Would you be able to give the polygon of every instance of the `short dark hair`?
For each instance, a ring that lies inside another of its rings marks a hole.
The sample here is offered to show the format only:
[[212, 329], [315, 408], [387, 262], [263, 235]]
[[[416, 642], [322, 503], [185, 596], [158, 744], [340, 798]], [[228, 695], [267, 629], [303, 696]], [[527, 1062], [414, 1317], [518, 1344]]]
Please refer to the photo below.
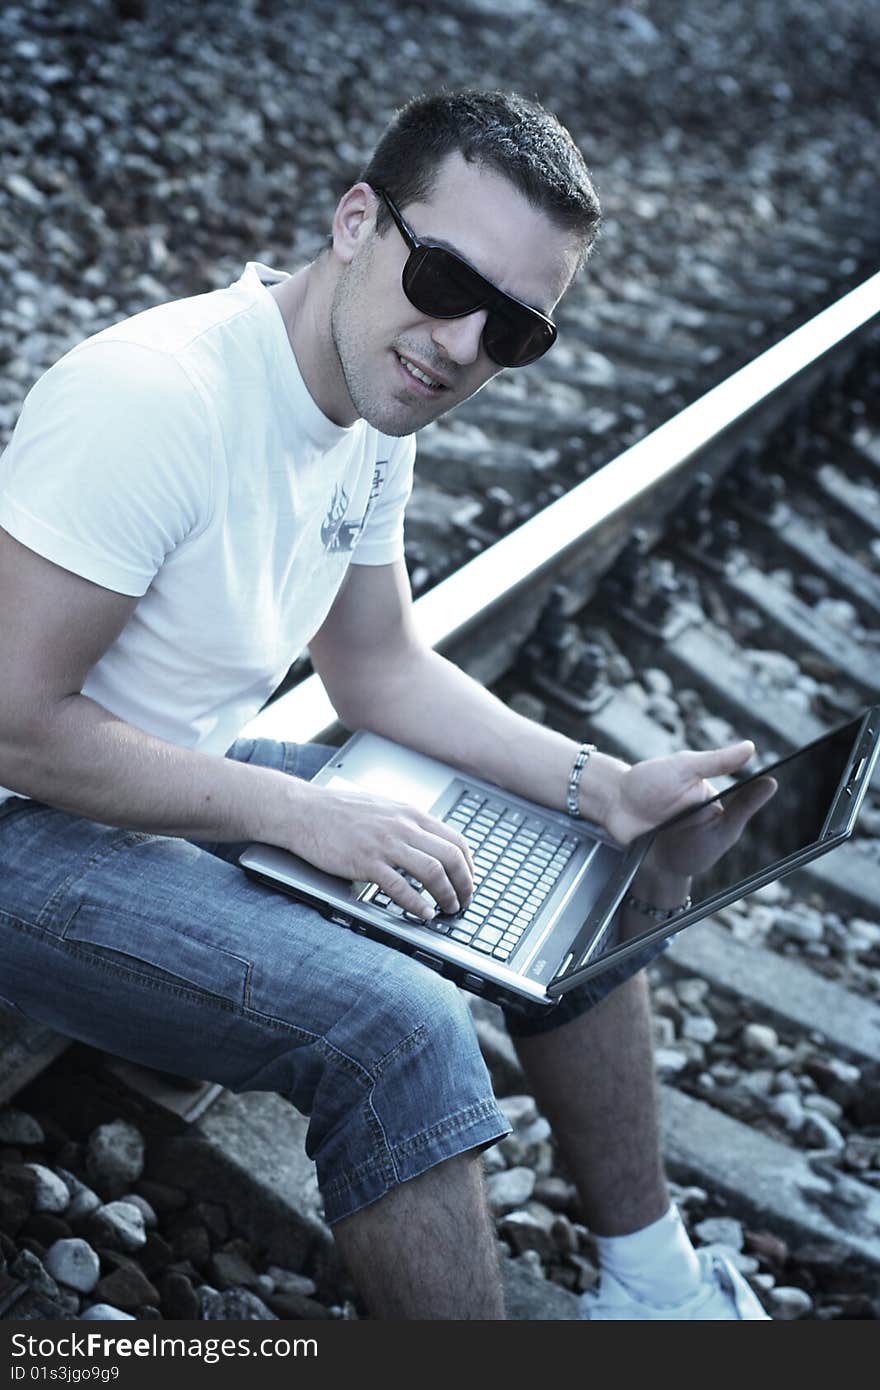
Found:
[[[470, 89], [417, 96], [401, 107], [383, 134], [360, 178], [375, 188], [386, 188], [401, 207], [430, 197], [440, 166], [452, 153], [459, 153], [468, 161], [491, 169], [508, 179], [530, 202], [564, 230], [572, 233], [581, 243], [581, 263], [586, 260], [598, 234], [601, 208], [584, 159], [566, 127], [540, 104], [515, 93]], [[381, 234], [391, 222], [386, 207], [380, 202], [376, 227]]]

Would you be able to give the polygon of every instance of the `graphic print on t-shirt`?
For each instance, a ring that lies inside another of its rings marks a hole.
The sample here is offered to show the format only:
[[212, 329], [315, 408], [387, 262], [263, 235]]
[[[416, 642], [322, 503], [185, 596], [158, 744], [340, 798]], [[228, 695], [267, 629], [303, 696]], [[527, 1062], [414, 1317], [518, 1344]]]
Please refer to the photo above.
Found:
[[350, 498], [344, 486], [335, 484], [328, 511], [321, 526], [321, 541], [326, 552], [348, 552], [353, 549], [358, 535], [365, 527], [372, 509], [384, 485], [388, 464], [388, 460], [380, 460], [375, 464], [371, 486], [364, 513], [357, 522], [349, 522], [345, 518]]

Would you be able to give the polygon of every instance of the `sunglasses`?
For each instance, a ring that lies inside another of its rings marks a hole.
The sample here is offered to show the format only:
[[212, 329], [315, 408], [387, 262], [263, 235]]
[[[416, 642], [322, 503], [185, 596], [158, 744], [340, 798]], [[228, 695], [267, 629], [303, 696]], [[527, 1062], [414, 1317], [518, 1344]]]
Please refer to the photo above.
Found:
[[376, 188], [375, 192], [385, 203], [410, 253], [403, 269], [402, 287], [409, 301], [416, 309], [432, 318], [447, 319], [463, 317], [482, 309], [489, 310], [481, 339], [487, 355], [500, 367], [520, 367], [535, 361], [551, 347], [557, 336], [556, 326], [551, 320], [533, 308], [499, 290], [456, 254], [442, 247], [420, 240], [405, 221], [394, 201], [384, 189]]

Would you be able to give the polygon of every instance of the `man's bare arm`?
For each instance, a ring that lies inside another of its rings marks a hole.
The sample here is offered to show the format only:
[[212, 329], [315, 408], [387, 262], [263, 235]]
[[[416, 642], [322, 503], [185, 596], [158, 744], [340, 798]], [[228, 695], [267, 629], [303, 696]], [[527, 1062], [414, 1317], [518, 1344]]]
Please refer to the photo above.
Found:
[[138, 600], [110, 591], [48, 561], [0, 531], [0, 783], [49, 804], [102, 822], [161, 833], [227, 840], [255, 837], [265, 829], [263, 812], [289, 780], [278, 773], [179, 748], [120, 719], [80, 692], [89, 670], [115, 640], [134, 611]]
[[[578, 745], [561, 733], [517, 715], [453, 664], [423, 644], [416, 634], [406, 568], [403, 563], [385, 566], [352, 566], [343, 590], [309, 650], [334, 705], [348, 728], [366, 727], [474, 773], [540, 803], [564, 810], [569, 775]], [[607, 795], [627, 765], [598, 752], [592, 756], [584, 786], [583, 815], [601, 821]]]
[[140, 730], [81, 693], [88, 672], [120, 634], [138, 601], [110, 591], [45, 560], [0, 530], [0, 785], [99, 822], [161, 834], [217, 841], [258, 840], [295, 851], [319, 867], [348, 878], [375, 880], [409, 911], [422, 911], [425, 905], [399, 872], [402, 867], [424, 883], [444, 909], [453, 910], [470, 896], [469, 854], [461, 837], [419, 812], [391, 801], [316, 787], [280, 772], [182, 748]]
[[[564, 809], [572, 766], [579, 744], [560, 733], [518, 715], [419, 639], [415, 627], [408, 579], [403, 562], [387, 566], [352, 566], [344, 587], [311, 646], [312, 657], [334, 705], [348, 728], [368, 728], [555, 809]], [[686, 751], [633, 766], [598, 751], [592, 754], [580, 779], [580, 812], [624, 841], [709, 794], [705, 779], [737, 770], [754, 751], [749, 742], [703, 753]]]

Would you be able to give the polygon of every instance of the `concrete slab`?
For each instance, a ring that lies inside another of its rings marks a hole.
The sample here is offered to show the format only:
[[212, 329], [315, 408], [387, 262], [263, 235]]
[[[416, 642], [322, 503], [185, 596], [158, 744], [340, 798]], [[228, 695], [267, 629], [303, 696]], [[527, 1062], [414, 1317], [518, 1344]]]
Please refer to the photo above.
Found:
[[207, 1191], [236, 1211], [252, 1239], [265, 1250], [271, 1260], [288, 1268], [299, 1269], [317, 1249], [321, 1257], [332, 1260], [332, 1239], [322, 1217], [314, 1165], [304, 1152], [308, 1121], [282, 1096], [269, 1092], [225, 1093], [183, 1133], [153, 1143], [149, 1176], [178, 1186], [204, 1197]]
[[638, 706], [622, 694], [616, 694], [611, 702], [586, 718], [590, 736], [604, 752], [632, 761], [660, 756], [676, 751], [678, 745], [673, 736], [645, 714]]
[[196, 1081], [188, 1082], [184, 1079], [146, 1068], [105, 1053], [104, 1066], [126, 1085], [155, 1104], [186, 1121], [192, 1123], [224, 1093], [224, 1088], [218, 1083]]
[[702, 1102], [666, 1086], [660, 1086], [661, 1133], [665, 1158], [672, 1177], [679, 1181], [692, 1182], [730, 1199], [735, 1213], [783, 1236], [791, 1243], [827, 1242], [880, 1271], [880, 1192], [832, 1169], [817, 1173], [802, 1153], [729, 1117]]
[[859, 484], [833, 466], [826, 465], [819, 468], [811, 484], [821, 492], [830, 504], [858, 528], [858, 533], [880, 536], [880, 508], [876, 504], [867, 506], [865, 493]]
[[17, 1014], [1, 1011], [0, 1016], [0, 1104], [5, 1103], [39, 1074], [70, 1045], [70, 1040]]
[[[880, 902], [880, 861], [858, 848], [858, 842], [849, 841], [843, 844], [789, 876], [787, 880], [796, 893], [817, 895], [829, 910], [846, 910], [876, 921]], [[876, 787], [877, 779], [876, 773], [871, 785]]]
[[824, 979], [805, 965], [760, 946], [738, 941], [720, 925], [709, 920], [687, 929], [674, 939], [664, 958], [679, 973], [700, 976], [716, 988], [755, 1003], [779, 1021], [810, 1033], [818, 1032], [826, 1038], [832, 1050], [856, 1062], [880, 1062], [880, 1004], [857, 996], [833, 981]]
[[519, 1259], [503, 1258], [501, 1266], [507, 1316], [508, 1320], [577, 1320], [578, 1297], [557, 1284], [542, 1278]]
[[773, 550], [798, 566], [805, 565], [824, 577], [842, 594], [849, 598], [859, 609], [866, 624], [874, 624], [880, 616], [880, 577], [834, 543], [822, 529], [786, 509], [787, 513], [778, 525], [770, 518], [758, 518], [751, 514], [753, 522], [759, 525]]
[[754, 567], [747, 566], [721, 581], [724, 589], [737, 598], [745, 600], [759, 611], [770, 627], [785, 634], [785, 645], [797, 659], [799, 651], [815, 653], [831, 666], [845, 674], [848, 682], [872, 699], [880, 692], [880, 671], [875, 655], [863, 652], [851, 636], [817, 617], [815, 611], [781, 583]]
[[723, 714], [745, 736], [769, 735], [778, 749], [785, 751], [801, 746], [820, 736], [825, 730], [823, 723], [815, 716], [767, 689], [762, 689], [739, 653], [728, 649], [712, 630], [693, 626], [682, 632], [664, 648], [662, 660], [665, 668], [683, 684], [702, 690], [712, 711]]
[[[227, 1203], [245, 1220], [249, 1236], [266, 1249], [273, 1261], [295, 1269], [318, 1248], [319, 1259], [330, 1269], [336, 1266], [335, 1246], [323, 1221], [314, 1165], [304, 1152], [307, 1121], [281, 1095], [254, 1091], [242, 1094], [226, 1092], [190, 1128], [187, 1135], [169, 1138], [151, 1166], [151, 1175], [204, 1195], [206, 1189]], [[506, 1259], [501, 1263], [509, 1318], [520, 1320], [571, 1320], [577, 1317], [577, 1298], [568, 1291], [539, 1277], [521, 1261]]]

